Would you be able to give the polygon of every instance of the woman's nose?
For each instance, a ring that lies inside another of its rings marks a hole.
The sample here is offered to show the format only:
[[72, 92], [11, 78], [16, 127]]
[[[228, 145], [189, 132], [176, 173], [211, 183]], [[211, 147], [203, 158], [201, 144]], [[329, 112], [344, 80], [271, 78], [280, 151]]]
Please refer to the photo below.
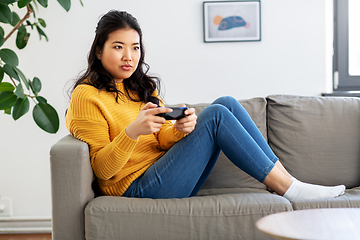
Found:
[[123, 61], [131, 61], [132, 59], [131, 54], [129, 50], [125, 50], [124, 53], [123, 57]]

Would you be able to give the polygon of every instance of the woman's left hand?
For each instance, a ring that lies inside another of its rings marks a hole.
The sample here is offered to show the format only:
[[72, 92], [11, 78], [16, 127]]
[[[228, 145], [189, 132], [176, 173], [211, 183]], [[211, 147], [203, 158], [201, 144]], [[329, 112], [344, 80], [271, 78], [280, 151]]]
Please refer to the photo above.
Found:
[[[197, 117], [195, 113], [195, 109], [193, 108], [189, 108], [189, 109], [185, 111], [185, 113], [187, 116], [181, 119], [177, 120], [174, 126], [176, 130], [187, 134], [192, 132], [195, 128]], [[186, 107], [183, 103], [180, 107]]]

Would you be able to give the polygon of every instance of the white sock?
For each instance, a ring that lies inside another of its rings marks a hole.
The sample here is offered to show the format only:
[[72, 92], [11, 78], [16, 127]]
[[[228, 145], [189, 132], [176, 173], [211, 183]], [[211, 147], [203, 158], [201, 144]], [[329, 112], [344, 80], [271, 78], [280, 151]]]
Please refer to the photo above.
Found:
[[314, 199], [326, 198], [335, 197], [342, 195], [345, 193], [345, 187], [346, 186], [342, 185], [331, 187], [324, 186], [305, 183], [302, 182], [294, 178], [290, 179], [294, 181], [293, 182], [287, 191], [285, 192], [284, 197], [291, 201], [295, 200]]

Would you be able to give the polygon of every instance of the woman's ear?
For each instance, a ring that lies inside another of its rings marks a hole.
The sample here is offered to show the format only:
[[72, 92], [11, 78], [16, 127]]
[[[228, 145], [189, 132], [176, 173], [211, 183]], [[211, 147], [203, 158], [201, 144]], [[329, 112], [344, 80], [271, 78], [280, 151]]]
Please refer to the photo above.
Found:
[[101, 60], [101, 52], [97, 52], [96, 55], [99, 60]]
[[100, 50], [96, 49], [96, 56], [100, 61], [101, 59], [102, 52]]

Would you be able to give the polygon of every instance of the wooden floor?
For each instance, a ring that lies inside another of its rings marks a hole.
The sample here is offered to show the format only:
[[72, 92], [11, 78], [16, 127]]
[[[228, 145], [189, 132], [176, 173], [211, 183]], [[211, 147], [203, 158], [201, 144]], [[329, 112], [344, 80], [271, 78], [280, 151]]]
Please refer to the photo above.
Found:
[[0, 234], [0, 240], [51, 240], [51, 234]]

